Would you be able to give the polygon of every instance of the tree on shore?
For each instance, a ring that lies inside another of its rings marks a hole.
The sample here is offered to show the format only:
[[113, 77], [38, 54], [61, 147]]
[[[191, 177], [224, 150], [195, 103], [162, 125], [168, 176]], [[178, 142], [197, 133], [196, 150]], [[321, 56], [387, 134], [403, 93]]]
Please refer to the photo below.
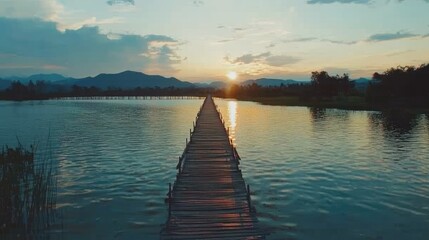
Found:
[[341, 96], [345, 95], [345, 96], [349, 95], [354, 86], [350, 80], [349, 75], [345, 73], [341, 76], [337, 75], [331, 76], [325, 71], [320, 72], [316, 71], [312, 73], [311, 80], [311, 84], [313, 87], [315, 95], [319, 97], [328, 97]]
[[418, 67], [410, 66], [391, 68], [380, 74], [377, 72], [373, 74], [373, 79], [375, 83], [370, 85], [367, 90], [367, 99], [371, 102], [384, 103], [388, 102], [392, 103], [412, 105], [424, 105], [429, 103], [429, 64], [423, 64]]

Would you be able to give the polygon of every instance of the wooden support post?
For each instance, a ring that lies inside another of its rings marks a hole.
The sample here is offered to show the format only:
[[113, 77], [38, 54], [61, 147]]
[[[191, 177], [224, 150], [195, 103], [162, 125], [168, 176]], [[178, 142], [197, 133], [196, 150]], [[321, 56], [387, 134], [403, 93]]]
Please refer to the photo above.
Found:
[[188, 138], [186, 138], [186, 141], [185, 150], [188, 144]]
[[171, 215], [171, 208], [172, 196], [172, 192], [171, 183], [169, 183], [169, 186], [168, 199], [169, 206], [168, 211], [168, 218], [170, 221]]
[[189, 130], [190, 140], [192, 136], [192, 129], [189, 129]]
[[250, 191], [250, 187], [248, 183], [247, 186], [247, 199], [248, 203], [249, 213], [251, 210], [251, 204]]
[[181, 174], [181, 170], [182, 160], [181, 156], [179, 156], [179, 169], [178, 167], [179, 174]]

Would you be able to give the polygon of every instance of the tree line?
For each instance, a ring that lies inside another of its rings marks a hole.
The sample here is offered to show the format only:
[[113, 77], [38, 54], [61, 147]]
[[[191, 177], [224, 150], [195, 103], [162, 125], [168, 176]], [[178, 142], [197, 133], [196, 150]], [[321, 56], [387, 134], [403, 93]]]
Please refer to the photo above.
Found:
[[70, 86], [58, 85], [42, 81], [37, 81], [35, 85], [31, 80], [28, 84], [24, 84], [18, 81], [14, 81], [8, 88], [3, 91], [0, 91], [0, 100], [15, 100], [19, 101], [26, 100], [40, 100], [67, 97], [80, 97], [103, 96], [198, 96], [202, 97], [213, 92], [208, 88], [183, 88], [169, 87], [165, 88], [153, 87], [143, 88], [139, 87], [132, 89], [128, 89], [112, 88], [102, 89], [92, 86], [90, 87], [74, 85]]
[[217, 91], [216, 94], [222, 97], [250, 98], [259, 97], [270, 97], [293, 96], [301, 98], [302, 100], [306, 100], [314, 98], [319, 99], [328, 99], [340, 96], [346, 96], [357, 95], [361, 94], [354, 88], [354, 85], [347, 74], [331, 76], [325, 71], [320, 72], [316, 71], [311, 74], [311, 82], [308, 84], [303, 83], [287, 85], [282, 84], [279, 86], [271, 86], [265, 87], [255, 84], [241, 86], [239, 85], [234, 85], [222, 91]]
[[321, 101], [340, 100], [352, 96], [358, 96], [363, 97], [368, 104], [377, 105], [389, 105], [393, 106], [397, 105], [412, 106], [429, 106], [429, 64], [424, 64], [418, 67], [408, 66], [404, 67], [400, 66], [389, 69], [382, 73], [374, 73], [366, 91], [360, 91], [355, 87], [348, 74], [338, 75], [330, 75], [325, 71], [316, 71], [311, 73], [311, 82], [307, 84], [303, 83], [291, 85], [285, 85], [264, 87], [256, 84], [246, 85], [231, 85], [223, 89], [207, 88], [177, 88], [173, 87], [163, 88], [138, 88], [126, 90], [115, 88], [101, 89], [94, 87], [84, 87], [74, 85], [70, 87], [52, 84], [42, 81], [38, 81], [34, 83], [31, 81], [26, 85], [19, 82], [12, 82], [9, 88], [0, 92], [0, 99], [17, 100], [22, 100], [43, 99], [65, 97], [107, 96], [205, 96], [208, 94], [219, 97], [226, 97], [242, 99], [251, 98], [265, 98], [289, 96], [298, 98], [302, 101]]
[[418, 67], [411, 66], [392, 68], [387, 70], [381, 74], [377, 72], [373, 74], [373, 83], [369, 85], [366, 94], [367, 101], [373, 103], [404, 105], [423, 106], [429, 106], [429, 64], [423, 64]]
[[374, 73], [372, 79], [368, 84], [366, 90], [362, 91], [356, 88], [355, 84], [350, 78], [348, 74], [338, 75], [330, 75], [325, 71], [316, 71], [311, 73], [311, 82], [308, 84], [301, 84], [273, 87], [262, 87], [255, 84], [244, 86], [240, 86], [236, 85], [218, 94], [223, 97], [234, 97], [243, 99], [250, 98], [264, 98], [288, 96], [298, 97], [301, 102], [318, 102], [341, 101], [353, 96], [361, 97], [366, 106], [372, 106], [376, 108], [385, 107], [429, 107], [429, 64], [423, 64], [418, 67], [411, 66], [391, 68], [381, 73]]

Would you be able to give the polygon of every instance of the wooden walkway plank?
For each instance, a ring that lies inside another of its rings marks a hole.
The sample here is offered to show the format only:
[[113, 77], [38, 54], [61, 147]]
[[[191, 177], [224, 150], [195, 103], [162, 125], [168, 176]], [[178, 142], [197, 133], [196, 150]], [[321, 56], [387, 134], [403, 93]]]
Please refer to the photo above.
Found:
[[228, 131], [225, 127], [221, 115], [212, 99], [210, 95], [205, 99], [197, 116], [193, 131], [177, 166], [178, 170], [176, 180], [168, 194], [169, 214], [167, 221], [160, 234], [161, 239], [265, 239], [265, 233], [258, 225], [255, 210], [251, 207], [249, 190], [242, 177], [242, 173], [238, 166], [240, 158], [229, 137]]

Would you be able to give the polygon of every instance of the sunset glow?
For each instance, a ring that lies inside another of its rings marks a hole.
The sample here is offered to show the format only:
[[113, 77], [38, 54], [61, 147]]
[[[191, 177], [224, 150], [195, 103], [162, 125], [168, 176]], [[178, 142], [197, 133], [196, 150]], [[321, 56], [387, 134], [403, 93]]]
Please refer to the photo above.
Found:
[[[17, 1], [2, 1], [0, 8], [0, 29], [5, 29], [0, 41], [0, 78], [11, 76], [26, 76], [42, 73], [54, 73], [77, 78], [95, 76], [101, 73], [116, 73], [129, 70], [177, 78], [184, 81], [197, 82], [208, 80], [217, 81], [225, 80], [225, 69], [235, 69], [228, 74], [228, 80], [244, 81], [249, 79], [266, 78], [292, 79], [309, 81], [312, 71], [325, 70], [333, 74], [348, 73], [352, 78], [371, 77], [374, 72], [381, 72], [391, 67], [412, 65], [417, 66], [426, 62], [429, 54], [428, 1], [341, 0], [239, 1], [182, 1], [112, 0], [108, 1], [66, 0], [21, 0]], [[41, 51], [43, 45], [50, 51]]]
[[232, 71], [228, 72], [226, 76], [227, 76], [228, 79], [232, 81], [236, 80], [238, 75], [237, 74], [235, 71]]

